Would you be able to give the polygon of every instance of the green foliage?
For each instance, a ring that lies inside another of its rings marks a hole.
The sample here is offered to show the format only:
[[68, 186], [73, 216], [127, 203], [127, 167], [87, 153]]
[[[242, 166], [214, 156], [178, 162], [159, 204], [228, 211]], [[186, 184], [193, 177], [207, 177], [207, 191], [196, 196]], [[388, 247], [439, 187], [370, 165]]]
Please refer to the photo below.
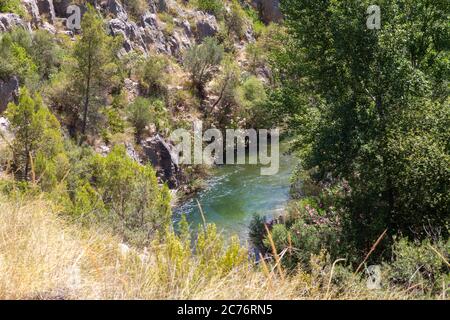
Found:
[[448, 90], [449, 62], [447, 15], [449, 4], [443, 1], [382, 1], [382, 29], [369, 31], [366, 26], [366, 10], [371, 1], [348, 1], [314, 2], [303, 0], [290, 0], [282, 3], [288, 31], [283, 40], [283, 49], [275, 52], [273, 69], [279, 86], [271, 94], [271, 109], [276, 110], [282, 123], [287, 124], [292, 134], [298, 137], [296, 148], [302, 155], [302, 167], [307, 170], [317, 169], [314, 180], [319, 183], [336, 185], [346, 183], [346, 190], [335, 199], [342, 218], [344, 238], [363, 254], [387, 227], [391, 235], [400, 233], [411, 238], [426, 238], [425, 226], [444, 229], [443, 233], [448, 236], [450, 157], [448, 139], [449, 109]]
[[140, 68], [137, 72], [137, 76], [139, 80], [140, 85], [143, 90], [144, 94], [151, 96], [158, 97], [167, 95], [167, 88], [169, 81], [168, 72], [167, 68], [170, 63], [169, 59], [162, 55], [151, 55], [143, 62], [144, 66]]
[[246, 31], [246, 25], [247, 21], [245, 12], [237, 0], [233, 0], [230, 8], [230, 12], [226, 16], [226, 23], [228, 28], [228, 32], [233, 33], [238, 39], [242, 39]]
[[219, 18], [222, 16], [225, 9], [222, 1], [218, 0], [196, 0], [196, 6], [198, 10], [207, 12], [214, 15]]
[[[111, 228], [123, 237], [126, 242], [140, 246], [148, 244], [154, 236], [157, 230], [163, 231], [171, 222], [170, 193], [166, 186], [159, 187], [154, 169], [150, 165], [142, 166], [127, 156], [124, 146], [117, 146], [105, 157], [87, 153], [75, 166], [75, 171], [69, 178], [69, 185], [72, 191], [71, 195], [72, 203], [68, 210], [76, 218], [86, 223], [100, 223]], [[81, 155], [85, 152], [81, 151]]]
[[27, 80], [35, 78], [36, 76], [37, 67], [32, 58], [28, 53], [27, 50], [18, 43], [14, 41], [13, 37], [14, 33], [6, 33], [0, 36], [0, 54], [2, 58], [0, 62], [0, 78], [6, 79], [15, 75], [17, 75], [21, 82], [27, 82]]
[[82, 26], [83, 33], [81, 37], [75, 45], [74, 52], [74, 57], [76, 64], [72, 72], [72, 82], [79, 100], [78, 107], [76, 110], [72, 110], [73, 114], [81, 116], [81, 133], [83, 137], [86, 133], [88, 128], [95, 129], [92, 125], [99, 114], [98, 111], [99, 106], [104, 102], [109, 89], [119, 80], [118, 69], [115, 53], [119, 50], [119, 40], [107, 35], [103, 20], [92, 6], [88, 5], [88, 11], [83, 15]]
[[122, 2], [126, 10], [134, 19], [138, 21], [141, 16], [148, 10], [148, 4], [146, 0], [122, 0]]
[[140, 141], [144, 132], [145, 128], [152, 123], [154, 123], [158, 132], [168, 127], [168, 118], [167, 111], [164, 104], [163, 100], [151, 100], [141, 97], [137, 97], [135, 101], [128, 107], [128, 119], [134, 128], [137, 140]]
[[247, 119], [247, 121], [251, 126], [256, 128], [258, 124], [260, 126], [266, 117], [264, 109], [267, 97], [264, 85], [258, 78], [252, 76], [247, 79], [244, 82], [236, 91], [236, 98], [237, 102], [241, 107], [241, 111], [240, 113], [242, 118]]
[[[429, 240], [425, 240], [421, 243], [417, 242], [414, 243], [408, 242], [406, 238], [401, 238], [396, 240], [393, 246], [393, 261], [385, 265], [390, 281], [410, 287], [422, 288], [429, 292], [435, 290], [439, 293], [442, 288], [443, 281], [448, 281], [449, 267], [445, 263], [443, 258], [448, 259], [450, 248], [450, 241], [445, 242], [441, 240], [433, 243]], [[438, 251], [442, 257], [440, 257], [432, 248]]]
[[211, 78], [215, 69], [220, 63], [222, 60], [224, 53], [223, 47], [217, 43], [217, 41], [213, 38], [205, 38], [202, 44], [193, 46], [193, 47], [186, 51], [184, 58], [184, 65], [186, 69], [191, 75], [191, 79], [194, 86], [198, 90], [200, 97], [204, 98], [204, 86]]
[[266, 249], [263, 240], [265, 239], [266, 233], [265, 227], [264, 225], [266, 222], [266, 218], [257, 214], [254, 214], [250, 223], [249, 228], [249, 237], [251, 242], [254, 247], [260, 251], [265, 251]]
[[44, 105], [40, 96], [31, 97], [27, 90], [24, 87], [20, 92], [19, 103], [16, 105], [12, 103], [8, 105], [6, 115], [11, 124], [11, 128], [14, 134], [14, 139], [12, 144], [13, 158], [12, 169], [17, 179], [24, 181], [38, 182], [43, 190], [51, 190], [64, 176], [67, 172], [68, 168], [68, 160], [65, 154], [63, 140], [60, 125], [57, 119]]
[[22, 17], [26, 16], [26, 11], [22, 5], [20, 0], [0, 0], [0, 12], [9, 13], [13, 13], [17, 14]]

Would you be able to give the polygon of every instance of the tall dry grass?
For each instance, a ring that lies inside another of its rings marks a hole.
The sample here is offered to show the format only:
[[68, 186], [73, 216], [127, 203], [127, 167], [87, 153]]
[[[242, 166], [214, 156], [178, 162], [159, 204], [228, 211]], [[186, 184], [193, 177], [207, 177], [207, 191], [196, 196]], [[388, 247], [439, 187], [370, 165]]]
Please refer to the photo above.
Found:
[[300, 270], [291, 275], [279, 276], [280, 269], [268, 263], [258, 268], [248, 261], [227, 271], [211, 269], [204, 273], [200, 258], [188, 253], [183, 259], [175, 261], [174, 252], [179, 249], [176, 245], [156, 244], [145, 253], [132, 249], [125, 254], [118, 239], [108, 233], [80, 227], [66, 221], [58, 215], [49, 203], [41, 200], [11, 202], [0, 200], [0, 299], [337, 299], [402, 299], [409, 298], [408, 293], [400, 290], [388, 289], [373, 291], [366, 289], [364, 282], [355, 278], [338, 285], [329, 277], [333, 272], [329, 264], [324, 264], [322, 257], [316, 257], [317, 268], [307, 273]]

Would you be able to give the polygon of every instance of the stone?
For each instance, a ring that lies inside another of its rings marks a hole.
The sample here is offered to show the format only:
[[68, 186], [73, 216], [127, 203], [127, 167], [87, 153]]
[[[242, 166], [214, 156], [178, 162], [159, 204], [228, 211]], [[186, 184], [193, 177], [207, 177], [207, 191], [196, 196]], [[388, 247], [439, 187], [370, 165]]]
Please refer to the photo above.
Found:
[[178, 165], [178, 155], [174, 151], [174, 146], [164, 140], [160, 135], [156, 134], [156, 135], [143, 141], [141, 144], [145, 155], [155, 169], [158, 177], [167, 184], [170, 189], [176, 189], [181, 185], [182, 177], [181, 169]]
[[22, 1], [26, 9], [31, 18], [31, 21], [34, 26], [38, 26], [41, 21], [41, 19], [38, 6], [37, 5], [36, 0], [24, 0]]
[[10, 13], [0, 13], [0, 32], [4, 32], [9, 31], [15, 27], [19, 26], [24, 28], [25, 29], [29, 30], [29, 28], [25, 22], [16, 14]]
[[56, 16], [54, 7], [53, 2], [53, 0], [39, 0], [37, 3], [41, 17], [43, 17], [47, 18], [49, 23], [53, 24], [55, 21]]
[[19, 91], [19, 82], [17, 77], [14, 76], [6, 80], [4, 80], [0, 79], [0, 113], [2, 113], [10, 102], [16, 102], [18, 97]]
[[72, 0], [54, 0], [53, 3], [54, 8], [56, 17], [59, 17], [68, 18], [67, 9], [70, 5], [74, 4]]
[[280, 6], [280, 0], [253, 0], [252, 3], [253, 7], [259, 11], [262, 19], [265, 23], [276, 22], [280, 22], [283, 18], [282, 11], [281, 13]]
[[200, 41], [207, 37], [212, 37], [217, 34], [218, 30], [219, 32], [219, 27], [216, 19], [215, 16], [201, 12], [199, 12], [196, 18], [196, 27], [197, 37]]

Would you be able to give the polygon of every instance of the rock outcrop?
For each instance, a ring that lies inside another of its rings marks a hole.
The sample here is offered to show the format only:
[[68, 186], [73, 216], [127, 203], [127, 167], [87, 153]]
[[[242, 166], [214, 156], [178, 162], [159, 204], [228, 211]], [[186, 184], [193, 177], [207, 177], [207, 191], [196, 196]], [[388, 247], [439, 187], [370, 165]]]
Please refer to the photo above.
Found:
[[53, 0], [40, 0], [36, 2], [39, 9], [39, 13], [41, 17], [46, 18], [49, 23], [53, 24], [55, 21], [56, 16], [54, 7], [53, 2]]
[[29, 26], [16, 14], [10, 13], [0, 13], [0, 32], [5, 32], [10, 30], [14, 28], [15, 27], [22, 27], [29, 30]]
[[19, 86], [19, 82], [17, 78], [18, 77], [11, 77], [10, 79], [4, 80], [0, 79], [0, 113], [2, 113], [10, 102], [15, 102], [18, 97]]
[[155, 135], [155, 136], [147, 139], [141, 143], [145, 155], [157, 172], [157, 176], [161, 181], [166, 182], [170, 189], [175, 189], [180, 186], [182, 178], [182, 174], [178, 164], [178, 155], [173, 150], [173, 146], [167, 142], [159, 135]]
[[276, 22], [280, 22], [283, 18], [282, 11], [281, 13], [280, 6], [280, 0], [253, 0], [252, 5], [259, 11], [262, 18], [265, 23]]

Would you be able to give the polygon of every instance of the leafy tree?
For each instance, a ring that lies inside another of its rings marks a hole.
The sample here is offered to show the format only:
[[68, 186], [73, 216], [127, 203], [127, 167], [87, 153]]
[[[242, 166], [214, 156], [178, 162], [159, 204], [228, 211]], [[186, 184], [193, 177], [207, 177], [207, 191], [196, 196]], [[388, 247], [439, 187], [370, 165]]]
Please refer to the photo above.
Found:
[[193, 46], [193, 47], [186, 51], [184, 58], [184, 66], [191, 75], [191, 79], [193, 84], [198, 91], [199, 94], [202, 99], [206, 96], [204, 90], [205, 85], [211, 78], [215, 69], [219, 65], [222, 60], [224, 52], [223, 47], [217, 43], [217, 41], [213, 38], [206, 38], [202, 44]]
[[150, 165], [142, 166], [127, 156], [124, 146], [117, 146], [106, 157], [96, 156], [92, 164], [93, 174], [91, 178], [91, 183], [101, 198], [108, 212], [106, 221], [112, 225], [114, 229], [124, 236], [125, 240], [140, 244], [144, 244], [151, 240], [151, 236], [158, 230], [163, 231], [171, 223], [170, 193], [166, 186], [159, 187], [155, 172]]
[[144, 93], [150, 96], [164, 96], [167, 92], [167, 85], [169, 81], [167, 67], [169, 64], [168, 58], [161, 55], [152, 55], [144, 61], [144, 67], [140, 66], [140, 68], [138, 72], [138, 76], [140, 83], [141, 88], [143, 89]]
[[10, 103], [7, 108], [6, 115], [11, 124], [11, 128], [14, 134], [14, 139], [11, 146], [13, 153], [13, 168], [15, 176], [20, 180], [28, 181], [39, 182], [44, 189], [48, 190], [67, 173], [67, 169], [68, 163], [65, 154], [63, 140], [59, 123], [55, 116], [44, 106], [40, 96], [31, 97], [26, 88], [22, 88], [20, 92], [19, 103], [17, 104]]
[[[83, 33], [79, 41], [75, 44], [74, 53], [74, 57], [76, 61], [76, 66], [73, 71], [73, 76], [74, 84], [80, 99], [82, 119], [81, 120], [81, 135], [86, 136], [89, 123], [93, 121], [98, 114], [98, 106], [103, 101], [108, 90], [116, 80], [117, 74], [117, 66], [115, 62], [115, 54], [118, 48], [118, 42], [111, 37], [107, 35], [102, 18], [98, 14], [92, 6], [88, 5], [88, 10], [83, 16], [82, 25], [81, 25]], [[73, 110], [77, 113], [79, 110]]]
[[322, 182], [345, 181], [349, 184], [342, 202], [346, 238], [364, 252], [386, 227], [391, 234], [402, 233], [411, 237], [426, 237], [426, 227], [441, 228], [448, 235], [449, 190], [450, 172], [448, 135], [449, 107], [447, 79], [449, 75], [449, 33], [447, 25], [448, 1], [380, 1], [382, 24], [381, 30], [369, 30], [366, 25], [366, 11], [371, 1], [322, 1], [290, 0], [283, 3], [288, 33], [284, 40], [284, 48], [276, 53], [274, 68], [280, 86], [272, 91], [272, 106], [280, 118], [286, 118], [292, 133], [298, 135], [297, 148], [303, 155], [303, 168], [308, 169], [319, 168], [314, 178]]

